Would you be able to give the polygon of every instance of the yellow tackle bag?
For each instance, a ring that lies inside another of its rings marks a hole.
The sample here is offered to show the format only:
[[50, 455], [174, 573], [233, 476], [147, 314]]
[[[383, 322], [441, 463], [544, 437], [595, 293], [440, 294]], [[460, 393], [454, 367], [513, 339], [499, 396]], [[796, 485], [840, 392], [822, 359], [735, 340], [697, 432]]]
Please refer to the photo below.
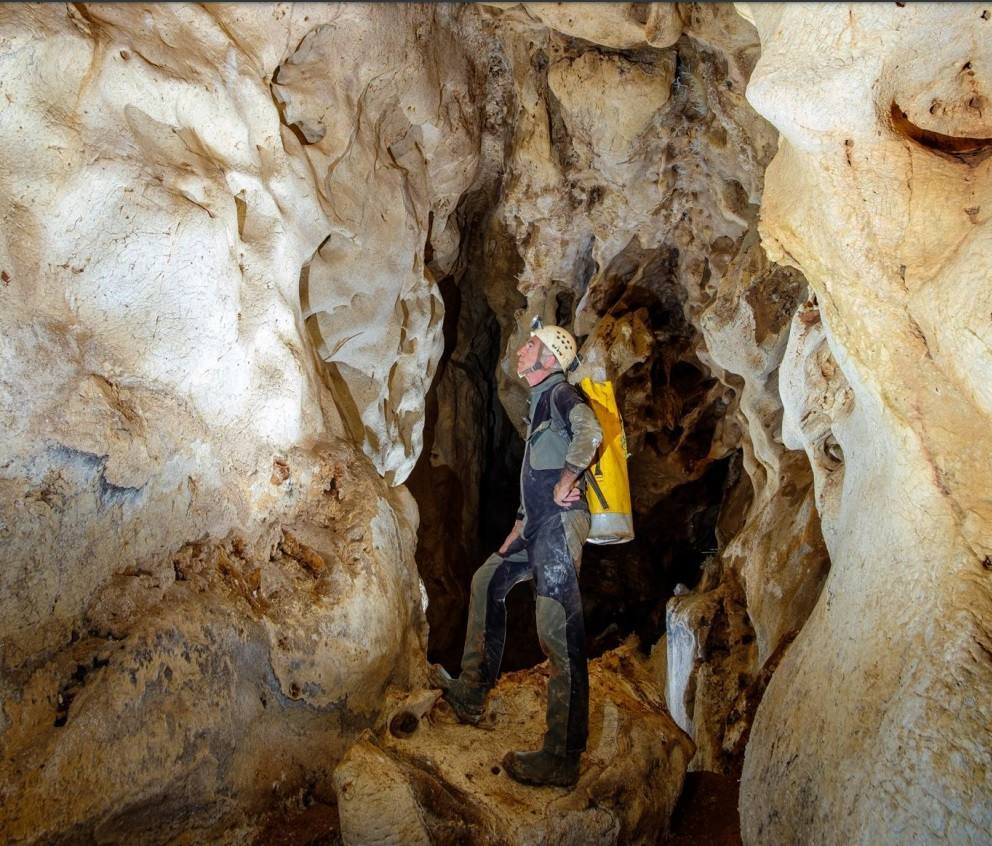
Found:
[[627, 464], [628, 452], [622, 421], [615, 398], [612, 381], [594, 382], [589, 378], [583, 378], [579, 386], [594, 412], [603, 432], [603, 440], [592, 463], [586, 473], [587, 488], [586, 495], [591, 517], [591, 524], [588, 542], [602, 545], [629, 542], [634, 536], [631, 500]]

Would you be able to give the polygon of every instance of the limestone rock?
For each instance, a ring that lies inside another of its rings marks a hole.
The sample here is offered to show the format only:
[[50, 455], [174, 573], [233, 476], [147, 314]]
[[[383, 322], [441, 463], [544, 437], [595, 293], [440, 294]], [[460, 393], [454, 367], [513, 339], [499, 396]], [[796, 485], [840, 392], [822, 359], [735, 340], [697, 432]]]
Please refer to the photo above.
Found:
[[[310, 790], [333, 800], [325, 775], [356, 732], [374, 722], [389, 684], [407, 685], [423, 663], [423, 597], [414, 564], [417, 507], [404, 489], [389, 490], [377, 471], [398, 484], [417, 457], [425, 391], [440, 352], [441, 303], [423, 264], [429, 248], [435, 268], [451, 265], [458, 237], [451, 212], [475, 170], [476, 118], [458, 51], [444, 55], [445, 11], [367, 8], [348, 24], [355, 65], [322, 64], [350, 10], [316, 6], [75, 5], [0, 9], [4, 93], [0, 255], [0, 543], [0, 678], [4, 841], [47, 842], [77, 838], [116, 842], [183, 840], [200, 825], [219, 843], [240, 819], [250, 834], [258, 814]], [[335, 289], [352, 311], [316, 338], [347, 366], [375, 365], [355, 388], [322, 363], [307, 319], [333, 310]], [[407, 78], [375, 80], [384, 51], [411, 56]], [[321, 111], [311, 94], [322, 86], [336, 108]]]
[[[566, 323], [583, 338], [581, 375], [615, 380], [627, 430], [638, 541], [621, 551], [596, 551], [584, 571], [587, 614], [595, 623], [636, 610], [642, 635], [653, 640], [664, 627], [663, 605], [686, 562], [718, 550], [736, 603], [746, 601], [757, 649], [739, 642], [739, 654], [717, 666], [706, 655], [691, 662], [692, 680], [710, 678], [699, 699], [706, 737], [698, 736], [699, 766], [731, 767], [721, 747], [725, 719], [733, 701], [769, 658], [800, 629], [817, 599], [828, 563], [813, 499], [812, 478], [803, 454], [782, 445], [782, 406], [777, 380], [793, 314], [806, 294], [805, 280], [796, 270], [771, 266], [758, 242], [755, 214], [764, 170], [774, 151], [775, 133], [755, 116], [741, 96], [758, 54], [757, 35], [723, 7], [699, 5], [680, 9], [682, 36], [668, 52], [618, 55], [558, 36], [558, 32], [581, 37], [617, 49], [594, 25], [604, 11], [586, 7], [560, 8], [554, 20], [541, 9], [512, 10], [504, 5], [495, 23], [513, 70], [519, 108], [505, 187], [497, 210], [523, 261], [516, 282], [528, 301], [507, 331], [500, 380], [501, 397], [515, 423], [522, 414], [523, 394], [512, 372], [512, 352], [525, 337], [530, 316]], [[741, 517], [719, 550], [709, 549], [718, 509], [701, 503], [721, 498], [730, 460], [742, 460], [746, 482], [735, 484]], [[609, 105], [609, 130], [604, 129], [598, 99]], [[526, 51], [519, 41], [520, 31], [531, 40]], [[554, 31], [541, 33], [534, 16]]]
[[745, 523], [727, 543], [723, 557], [737, 573], [747, 596], [748, 613], [758, 641], [758, 662], [763, 663], [776, 649], [784, 636], [793, 636], [801, 628], [818, 597], [829, 563], [812, 494], [812, 474], [800, 451], [802, 445], [790, 436], [791, 408], [784, 386], [787, 365], [783, 363], [796, 319], [803, 325], [813, 323], [805, 307], [799, 307], [806, 290], [806, 280], [793, 269], [770, 264], [757, 242], [756, 232], [750, 232], [720, 282], [716, 296], [700, 319], [707, 345], [706, 356], [711, 365], [743, 379], [738, 401], [749, 434], [744, 443], [744, 462], [755, 493]]
[[[546, 801], [489, 770], [506, 746], [537, 743], [540, 671], [504, 681], [494, 701], [497, 731], [472, 733], [418, 698], [391, 735], [382, 731], [392, 703], [418, 687], [425, 646], [423, 589], [413, 565], [419, 509], [401, 483], [409, 478], [429, 527], [418, 540], [429, 591], [457, 597], [467, 561], [480, 558], [473, 520], [515, 507], [509, 474], [525, 399], [511, 361], [533, 315], [571, 327], [583, 343], [583, 373], [616, 381], [631, 445], [638, 543], [588, 556], [583, 574], [590, 620], [630, 617], [655, 640], [672, 586], [710, 557], [698, 585], [671, 601], [665, 645], [671, 710], [695, 738], [695, 766], [734, 771], [748, 743], [741, 797], [747, 842], [986, 843], [992, 835], [988, 726], [992, 723], [992, 499], [989, 494], [992, 198], [989, 11], [980, 5], [739, 6], [757, 30], [725, 4], [545, 4], [472, 6], [88, 4], [1, 7], [0, 229], [0, 747], [0, 832], [14, 842], [246, 842], [267, 832], [260, 815], [298, 810], [305, 796], [333, 803], [332, 770], [358, 733], [373, 726], [337, 772], [347, 837], [650, 842], [662, 834], [693, 747], [661, 711], [661, 670], [625, 649], [594, 665], [594, 739], [580, 791]], [[461, 627], [450, 604], [428, 610], [451, 647]], [[473, 441], [463, 417], [492, 434]]]
[[[5, 107], [0, 125], [5, 226], [0, 244], [0, 414], [6, 434], [0, 453], [0, 526], [6, 562], [0, 577], [4, 835], [26, 841], [181, 842], [199, 832], [218, 843], [257, 833], [259, 817], [309, 791], [331, 801], [327, 774], [356, 733], [375, 723], [390, 685], [413, 686], [423, 663], [423, 596], [412, 563], [417, 511], [401, 486], [420, 452], [427, 386], [441, 357], [443, 313], [438, 286], [463, 258], [459, 204], [480, 171], [480, 193], [502, 184], [494, 164], [501, 140], [516, 138], [509, 198], [494, 219], [509, 266], [544, 284], [543, 265], [570, 269], [572, 259], [621, 253], [639, 228], [646, 245], [658, 230], [656, 178], [631, 180], [664, 143], [647, 137], [670, 101], [673, 55], [602, 61], [537, 25], [562, 72], [560, 90], [576, 135], [575, 196], [595, 198], [597, 162], [611, 167], [603, 209], [581, 223], [577, 250], [565, 239], [573, 193], [556, 162], [565, 118], [520, 31], [510, 19], [500, 31], [508, 60], [473, 48], [501, 23], [469, 8], [305, 6], [79, 5], [5, 7], [0, 13]], [[606, 82], [628, 75], [642, 84], [616, 112], [636, 161], [623, 162], [567, 87], [580, 69]], [[629, 808], [607, 821], [621, 832], [660, 833], [677, 793], [678, 778], [629, 795]], [[642, 772], [671, 753], [679, 773], [690, 750], [660, 715], [643, 742]], [[636, 23], [645, 44], [677, 39], [682, 24], [674, 8], [658, 8]], [[479, 287], [509, 327], [520, 295], [503, 281]], [[438, 463], [458, 464], [457, 435], [442, 428]], [[644, 355], [649, 330], [634, 323], [640, 338], [623, 367]], [[532, 254], [521, 248], [532, 218], [540, 232]], [[739, 234], [743, 218], [721, 214], [728, 232]], [[602, 776], [611, 791], [624, 773]], [[548, 288], [531, 297], [546, 309]], [[477, 109], [480, 89], [495, 95]], [[452, 379], [455, 396], [472, 392]]]
[[794, 315], [806, 290], [805, 280], [794, 270], [771, 265], [758, 244], [756, 231], [750, 230], [717, 282], [716, 291], [698, 319], [707, 348], [700, 356], [727, 387], [737, 391], [732, 412], [741, 419], [744, 482], [725, 494], [720, 518], [724, 528], [720, 562], [709, 562], [696, 592], [669, 600], [666, 622], [669, 659], [668, 696], [671, 711], [694, 739], [698, 749], [693, 768], [737, 773], [755, 705], [783, 652], [807, 619], [819, 595], [830, 562], [822, 540], [808, 461], [788, 439], [783, 445], [783, 401], [779, 394], [779, 375]]
[[443, 306], [433, 278], [425, 272], [427, 248], [439, 273], [448, 270], [456, 258], [460, 238], [454, 216], [457, 201], [473, 180], [478, 159], [478, 117], [469, 80], [470, 64], [454, 35], [428, 10], [407, 6], [392, 8], [345, 6], [332, 22], [313, 28], [274, 74], [272, 89], [284, 122], [303, 138], [299, 143], [291, 136], [283, 140], [311, 169], [316, 196], [329, 218], [325, 236], [305, 267], [300, 278], [303, 313], [329, 374], [331, 388], [349, 430], [392, 484], [404, 482], [420, 453], [424, 398], [441, 354]]
[[[674, 55], [668, 54], [666, 63], [643, 66], [617, 56], [605, 56], [595, 51], [588, 51], [573, 59], [567, 58], [555, 63], [548, 71], [548, 88], [561, 105], [563, 118], [573, 139], [587, 139], [594, 156], [618, 164], [630, 154], [632, 145], [639, 135], [649, 127], [652, 117], [668, 101], [674, 74]], [[617, 97], [618, 91], [623, 91], [623, 98]]]
[[753, 679], [755, 663], [755, 638], [743, 593], [732, 572], [723, 577], [712, 559], [701, 583], [694, 592], [673, 597], [668, 603], [666, 618], [666, 700], [673, 719], [692, 738], [698, 748], [690, 769], [732, 772], [738, 761], [723, 752], [722, 746], [731, 708]]
[[11, 842], [51, 842], [67, 835], [110, 843], [172, 843], [194, 827], [212, 831], [219, 842], [237, 821], [257, 816], [307, 788], [332, 801], [329, 771], [356, 733], [377, 720], [389, 684], [409, 685], [422, 670], [425, 630], [412, 556], [415, 533], [403, 502], [343, 445], [324, 444], [317, 455], [293, 451], [284, 461], [299, 504], [291, 531], [276, 526], [255, 541], [234, 534], [222, 543], [208, 541], [186, 544], [169, 561], [117, 573], [92, 600], [70, 643], [52, 657], [8, 672], [7, 682], [18, 689], [5, 697], [3, 833]]
[[810, 459], [831, 570], [814, 611], [775, 673], [759, 708], [746, 755], [741, 798], [745, 842], [871, 843], [987, 842], [992, 833], [988, 730], [992, 697], [992, 592], [989, 580], [992, 515], [986, 458], [991, 452], [988, 397], [990, 286], [986, 254], [992, 232], [986, 210], [992, 188], [988, 140], [992, 135], [987, 109], [992, 24], [982, 6], [840, 5], [821, 15], [791, 6], [750, 6], [762, 40], [762, 55], [749, 84], [748, 98], [782, 133], [781, 146], [766, 174], [761, 236], [770, 258], [802, 269], [818, 304], [801, 312], [794, 324], [783, 385], [790, 443], [801, 443]]
[[590, 736], [578, 785], [573, 789], [537, 788], [516, 784], [499, 766], [506, 750], [539, 748], [544, 728], [543, 700], [547, 666], [504, 676], [492, 692], [481, 727], [459, 725], [447, 705], [440, 703], [422, 721], [404, 705], [392, 719], [393, 732], [364, 733], [349, 750], [334, 774], [345, 844], [464, 842], [480, 843], [551, 843], [574, 844], [655, 843], [664, 835], [694, 747], [664, 711], [662, 691], [655, 686], [647, 661], [637, 654], [637, 646], [629, 644], [590, 663]]
[[529, 16], [564, 34], [616, 49], [632, 48], [648, 44], [661, 48], [668, 47], [676, 41], [681, 33], [682, 23], [678, 5], [673, 3], [588, 3], [578, 6], [568, 3], [553, 3], [535, 2], [523, 4], [491, 3], [487, 5], [506, 8], [520, 7]]

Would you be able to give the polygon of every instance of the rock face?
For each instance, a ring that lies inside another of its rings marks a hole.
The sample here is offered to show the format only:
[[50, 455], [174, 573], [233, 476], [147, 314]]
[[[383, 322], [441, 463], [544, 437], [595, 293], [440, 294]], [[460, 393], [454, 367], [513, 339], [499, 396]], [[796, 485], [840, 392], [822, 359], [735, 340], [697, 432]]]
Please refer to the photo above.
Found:
[[[346, 841], [653, 842], [663, 834], [686, 768], [742, 773], [743, 832], [748, 843], [988, 842], [992, 831], [988, 727], [992, 721], [992, 504], [986, 479], [990, 436], [992, 125], [989, 121], [990, 12], [982, 6], [789, 7], [706, 4], [499, 4], [11, 5], [0, 8], [0, 209], [0, 544], [0, 831], [9, 842], [271, 842], [264, 819], [319, 807], [323, 838], [338, 800]], [[437, 655], [458, 655], [468, 576], [512, 519], [525, 394], [511, 367], [532, 315], [570, 327], [582, 342], [582, 375], [615, 381], [628, 431], [638, 542], [586, 555], [581, 578], [595, 653], [636, 631], [649, 661], [630, 643], [593, 663], [593, 739], [579, 791], [569, 795], [520, 789], [490, 769], [506, 747], [537, 743], [541, 669], [505, 679], [494, 698], [495, 732], [456, 727], [421, 689], [428, 610]]]
[[678, 595], [667, 603], [665, 646], [667, 658], [666, 697], [674, 721], [699, 743], [693, 769], [732, 770], [741, 750], [734, 747], [723, 749], [723, 743], [735, 737], [729, 726], [731, 711], [742, 692], [742, 676], [747, 680], [755, 665], [754, 631], [747, 614], [746, 602], [732, 570], [723, 573], [711, 562], [694, 593]]
[[[748, 25], [726, 8], [691, 13], [663, 49], [650, 46], [641, 20], [638, 49], [626, 54], [605, 51], [539, 19], [529, 6], [479, 16], [476, 39], [486, 62], [486, 107], [479, 180], [460, 211], [467, 247], [443, 287], [447, 306], [459, 316], [447, 325], [451, 340], [436, 388], [437, 427], [412, 484], [424, 517], [418, 556], [430, 596], [433, 655], [456, 661], [464, 628], [464, 587], [472, 570], [508, 531], [517, 499], [512, 428], [521, 433], [526, 393], [510, 368], [533, 314], [563, 323], [584, 337], [585, 374], [616, 379], [630, 444], [639, 539], [616, 554], [590, 552], [582, 584], [592, 630], [631, 626], [650, 645], [664, 629], [664, 603], [677, 581], [698, 578], [698, 564], [713, 546], [719, 503], [742, 430], [723, 424], [734, 394], [702, 362], [699, 314], [742, 235], [753, 227], [763, 163], [770, 159], [775, 136], [743, 100], [744, 84], [758, 41]], [[583, 26], [611, 20], [620, 7], [582, 10]], [[498, 409], [490, 372], [479, 372], [481, 360], [497, 370]], [[487, 522], [481, 540], [470, 533], [475, 524]]]
[[[778, 367], [786, 348], [792, 314], [807, 295], [805, 279], [795, 270], [770, 265], [758, 242], [757, 213], [764, 172], [777, 142], [772, 128], [755, 114], [742, 95], [758, 52], [757, 34], [726, 6], [678, 7], [670, 41], [656, 44], [620, 4], [606, 8], [508, 8], [493, 19], [493, 33], [503, 46], [515, 92], [516, 114], [502, 189], [488, 225], [491, 244], [512, 243], [512, 269], [527, 306], [501, 322], [504, 349], [510, 353], [525, 337], [531, 315], [565, 324], [580, 337], [585, 362], [576, 375], [614, 380], [626, 423], [638, 540], [622, 549], [587, 552], [582, 583], [587, 622], [608, 643], [611, 630], [636, 631], [648, 646], [665, 630], [665, 604], [677, 582], [698, 583], [702, 560], [716, 552], [722, 560], [704, 584], [716, 593], [704, 604], [731, 605], [740, 624], [730, 657], [712, 666], [709, 651], [676, 654], [681, 641], [669, 639], [670, 661], [693, 669], [670, 690], [672, 711], [687, 696], [695, 717], [687, 720], [699, 750], [693, 767], [731, 772], [740, 767], [742, 747], [735, 741], [724, 751], [725, 735], [741, 736], [735, 702], [751, 701], [766, 662], [799, 630], [817, 598], [828, 563], [813, 502], [812, 477], [805, 456], [781, 444], [782, 403], [778, 393]], [[512, 355], [504, 355], [499, 370], [500, 397], [518, 427], [525, 394], [512, 370]], [[712, 614], [692, 617], [693, 641], [708, 641]], [[728, 632], [718, 626], [714, 644]], [[697, 685], [700, 672], [712, 682]]]
[[815, 298], [795, 317], [780, 377], [787, 446], [804, 448], [812, 465], [816, 502], [832, 564], [822, 599], [770, 682], [752, 733], [741, 787], [745, 841], [829, 843], [986, 843], [992, 835], [992, 779], [988, 743], [992, 696], [992, 557], [992, 502], [987, 481], [987, 456], [992, 453], [988, 384], [992, 304], [987, 254], [992, 234], [988, 210], [992, 201], [992, 124], [989, 111], [992, 20], [983, 5], [834, 7], [824, 15], [785, 6], [751, 6], [762, 39], [762, 55], [748, 88], [748, 99], [783, 133], [779, 151], [767, 171], [761, 228], [763, 243], [774, 260], [803, 270]]
[[[439, 233], [452, 233], [442, 209], [473, 167], [471, 135], [427, 124], [460, 116], [458, 72], [444, 88], [422, 50], [401, 96], [367, 78], [358, 91], [320, 76], [311, 65], [329, 48], [341, 10], [317, 7], [78, 6], [9, 7], [0, 12], [4, 97], [0, 190], [4, 219], [0, 244], [0, 416], [5, 434], [0, 451], [0, 657], [2, 824], [4, 842], [169, 842], [197, 829], [220, 843], [236, 820], [250, 833], [254, 814], [311, 794], [331, 803], [330, 769], [356, 734], [375, 721], [389, 684], [404, 686], [422, 669], [425, 634], [422, 593], [414, 563], [417, 507], [398, 482], [416, 458], [425, 387], [440, 354], [440, 306], [435, 287], [419, 268], [432, 213]], [[369, 322], [363, 339], [321, 335], [343, 368], [371, 355], [377, 368], [359, 389], [321, 364], [303, 318], [334, 312], [326, 290], [332, 251], [342, 276], [356, 281], [354, 225], [380, 243], [397, 243], [395, 252], [364, 247], [375, 310], [352, 292], [352, 320]], [[386, 27], [375, 9], [347, 26], [371, 67], [437, 22], [435, 12], [403, 11]], [[332, 119], [311, 109], [312, 84], [339, 92]], [[332, 163], [363, 190], [350, 206], [330, 174]], [[383, 268], [402, 255], [402, 273]]]
[[655, 681], [656, 671], [630, 643], [590, 664], [590, 735], [578, 785], [572, 790], [527, 787], [512, 781], [499, 764], [508, 749], [539, 749], [544, 729], [544, 693], [547, 665], [505, 676], [490, 694], [485, 717], [479, 727], [459, 726], [448, 706], [441, 702], [418, 724], [418, 717], [438, 696], [415, 696], [397, 708], [389, 731], [365, 734], [349, 751], [335, 772], [343, 839], [346, 844], [466, 842], [476, 844], [526, 843], [541, 844], [654, 844], [664, 837], [694, 747], [663, 710], [663, 694]]
[[64, 649], [5, 670], [3, 831], [7, 842], [172, 842], [193, 828], [209, 832], [211, 842], [221, 842], [243, 815], [294, 801], [301, 791], [330, 803], [329, 772], [354, 733], [376, 720], [389, 684], [406, 685], [421, 672], [425, 636], [417, 576], [412, 564], [415, 529], [409, 496], [390, 491], [350, 446], [341, 442], [289, 453], [279, 472], [280, 483], [298, 503], [292, 521], [274, 525], [252, 542], [234, 532], [226, 540], [186, 543], [170, 559], [121, 570], [97, 590]]
[[[240, 842], [258, 835], [265, 812], [292, 812], [303, 800], [334, 803], [329, 773], [359, 731], [377, 724], [393, 687], [415, 687], [425, 650], [423, 595], [413, 565], [417, 512], [402, 483], [420, 454], [426, 392], [441, 357], [444, 310], [439, 286], [464, 262], [462, 222], [495, 220], [511, 244], [524, 229], [491, 212], [501, 189], [500, 150], [512, 150], [498, 97], [513, 99], [505, 64], [490, 62], [494, 13], [443, 7], [133, 7], [79, 5], [67, 7], [11, 7], [0, 12], [4, 92], [2, 182], [6, 226], [0, 248], [3, 448], [0, 511], [5, 564], [1, 577], [3, 837], [14, 842], [181, 842], [196, 830], [213, 842]], [[620, 706], [654, 711], [631, 729], [649, 764], [672, 759], [649, 793], [630, 793], [630, 810], [597, 816], [607, 836], [664, 830], [691, 747], [664, 716], [658, 693]], [[584, 155], [615, 162], [668, 97], [673, 57], [642, 67], [572, 51], [553, 76], [577, 133], [595, 133], [575, 86], [631, 76], [652, 99], [630, 119], [619, 147], [598, 136]], [[515, 325], [513, 285], [478, 279], [494, 327]], [[521, 33], [507, 30], [503, 52], [525, 55]], [[494, 408], [497, 381], [477, 409]]]
[[[457, 259], [460, 236], [453, 214], [459, 198], [472, 182], [478, 159], [478, 118], [469, 83], [470, 68], [462, 45], [429, 8], [401, 7], [396, 10], [344, 6], [327, 23], [310, 29], [295, 50], [273, 74], [272, 90], [284, 120], [300, 140], [299, 154], [314, 175], [313, 187], [330, 223], [325, 237], [300, 276], [303, 311], [328, 374], [332, 392], [353, 438], [360, 441], [388, 482], [399, 484], [406, 479], [420, 453], [425, 395], [442, 352], [443, 306], [435, 282]], [[425, 244], [430, 244], [432, 271], [425, 274]], [[344, 67], [357, 68], [357, 74], [341, 72]]]

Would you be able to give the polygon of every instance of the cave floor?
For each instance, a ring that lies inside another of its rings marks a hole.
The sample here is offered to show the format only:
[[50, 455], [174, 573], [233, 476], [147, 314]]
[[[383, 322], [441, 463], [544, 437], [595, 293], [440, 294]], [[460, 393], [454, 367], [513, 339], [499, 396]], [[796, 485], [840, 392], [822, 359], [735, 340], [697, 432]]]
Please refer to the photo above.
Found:
[[[661, 846], [742, 846], [738, 811], [739, 782], [737, 778], [712, 772], [690, 772], [686, 774], [683, 791], [672, 817], [671, 835]], [[253, 846], [338, 846], [342, 843], [336, 807], [316, 802], [309, 808], [289, 817], [279, 816], [273, 818]]]
[[291, 815], [274, 814], [251, 846], [342, 846], [339, 815], [336, 806], [320, 802], [316, 802], [309, 807]]
[[741, 846], [740, 820], [738, 810], [739, 779], [713, 772], [698, 771], [686, 773], [683, 791], [673, 814], [670, 837], [665, 846]]

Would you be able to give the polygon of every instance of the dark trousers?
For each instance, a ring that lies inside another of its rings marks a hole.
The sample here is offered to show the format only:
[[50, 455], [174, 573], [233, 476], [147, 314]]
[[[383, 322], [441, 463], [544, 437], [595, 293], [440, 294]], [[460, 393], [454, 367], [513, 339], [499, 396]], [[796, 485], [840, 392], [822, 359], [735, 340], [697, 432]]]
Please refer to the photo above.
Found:
[[547, 720], [544, 749], [557, 755], [584, 750], [587, 736], [588, 714], [588, 679], [584, 640], [584, 624], [578, 581], [582, 547], [589, 533], [589, 512], [575, 510], [555, 515], [514, 542], [504, 555], [494, 554], [478, 569], [473, 577], [467, 629], [460, 676], [465, 683], [490, 689], [495, 683], [502, 659], [506, 634], [506, 595], [519, 582], [532, 580], [536, 596], [536, 622], [541, 648], [551, 664], [551, 676], [548, 687]]

